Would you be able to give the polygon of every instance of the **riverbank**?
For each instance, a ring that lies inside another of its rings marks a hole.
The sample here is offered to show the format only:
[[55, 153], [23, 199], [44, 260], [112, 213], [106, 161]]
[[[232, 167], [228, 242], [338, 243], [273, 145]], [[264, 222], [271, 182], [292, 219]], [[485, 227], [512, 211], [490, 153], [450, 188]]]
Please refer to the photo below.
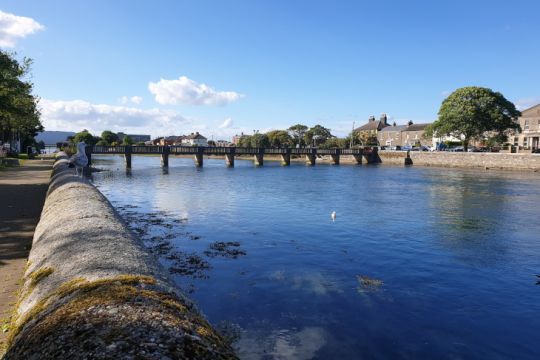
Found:
[[38, 222], [43, 206], [52, 168], [52, 161], [44, 160], [26, 160], [22, 166], [11, 166], [0, 171], [0, 282], [1, 286], [0, 297], [0, 357], [3, 352], [6, 339], [9, 333], [9, 323], [17, 298], [17, 292], [20, 286], [32, 242], [33, 233]]

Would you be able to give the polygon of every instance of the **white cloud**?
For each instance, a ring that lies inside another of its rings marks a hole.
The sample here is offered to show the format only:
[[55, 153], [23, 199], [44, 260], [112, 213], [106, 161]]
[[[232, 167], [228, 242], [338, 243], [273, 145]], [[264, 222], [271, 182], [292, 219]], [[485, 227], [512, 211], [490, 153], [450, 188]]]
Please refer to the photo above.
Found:
[[521, 111], [536, 105], [540, 103], [540, 96], [536, 97], [534, 97], [519, 99], [514, 102], [515, 105], [517, 109]]
[[211, 105], [223, 105], [237, 101], [245, 95], [232, 91], [217, 91], [211, 87], [205, 84], [200, 84], [184, 76], [178, 78], [180, 79], [173, 80], [161, 79], [157, 83], [150, 82], [148, 86], [149, 91], [155, 96], [155, 101], [160, 104], [174, 104]]
[[[175, 111], [155, 108], [151, 109], [143, 109], [132, 107], [96, 104], [81, 100], [61, 101], [42, 99], [40, 105], [42, 116], [42, 121], [46, 130], [80, 131], [85, 128], [97, 136], [104, 130], [121, 131], [129, 133], [149, 134], [153, 136], [178, 134], [187, 133], [193, 126], [191, 120], [187, 119]], [[199, 128], [205, 125], [194, 125]]]
[[221, 129], [231, 128], [233, 126], [233, 122], [232, 118], [226, 118], [223, 122], [219, 127]]
[[119, 100], [121, 104], [130, 104], [128, 103], [138, 104], [142, 103], [143, 99], [142, 97], [138, 96], [126, 97], [128, 96], [122, 96]]
[[33, 19], [28, 17], [17, 16], [13, 14], [4, 12], [0, 10], [0, 47], [11, 48], [15, 47], [17, 40], [24, 38], [27, 36], [45, 28], [45, 27]]

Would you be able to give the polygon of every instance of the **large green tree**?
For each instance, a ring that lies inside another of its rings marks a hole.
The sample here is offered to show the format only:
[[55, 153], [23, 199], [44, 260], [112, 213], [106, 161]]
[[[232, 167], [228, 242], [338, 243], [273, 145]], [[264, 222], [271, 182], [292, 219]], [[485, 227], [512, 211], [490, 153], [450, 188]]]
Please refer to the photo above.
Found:
[[94, 137], [88, 130], [84, 129], [84, 130], [80, 132], [75, 134], [72, 141], [75, 144], [77, 144], [84, 141], [86, 145], [94, 145], [101, 140], [97, 137]]
[[501, 136], [505, 136], [508, 131], [519, 129], [519, 125], [515, 120], [520, 116], [520, 112], [515, 108], [514, 104], [507, 100], [503, 95], [488, 88], [478, 87], [464, 87], [456, 90], [443, 101], [438, 114], [438, 120], [431, 124], [426, 130], [426, 136], [431, 136], [436, 133], [438, 136], [449, 135], [463, 139], [464, 150], [467, 151], [470, 140], [480, 138], [484, 136], [488, 133], [495, 133]]
[[316, 125], [311, 128], [305, 132], [304, 136], [304, 140], [306, 144], [312, 144], [316, 146], [325, 143], [328, 139], [333, 137], [330, 130], [320, 125]]
[[294, 142], [292, 138], [287, 131], [283, 130], [274, 130], [272, 131], [271, 131], [266, 134], [268, 138], [271, 147], [288, 147], [293, 146]]
[[117, 134], [109, 130], [104, 130], [101, 135], [101, 139], [107, 143], [107, 145], [111, 145], [114, 142], [118, 142], [119, 140], [119, 138]]
[[252, 135], [250, 141], [251, 139], [251, 147], [255, 147], [266, 148], [270, 147], [270, 143], [267, 135], [265, 134], [255, 133], [257, 134]]
[[5, 141], [20, 139], [23, 147], [32, 144], [37, 133], [43, 131], [43, 127], [40, 121], [40, 113], [37, 107], [38, 99], [33, 93], [33, 84], [25, 78], [29, 73], [32, 61], [26, 57], [20, 62], [15, 59], [15, 54], [6, 52], [0, 50], [0, 140]]
[[300, 124], [296, 124], [288, 128], [287, 130], [294, 140], [294, 143], [300, 146], [302, 146], [304, 142], [304, 135], [308, 129], [308, 126]]

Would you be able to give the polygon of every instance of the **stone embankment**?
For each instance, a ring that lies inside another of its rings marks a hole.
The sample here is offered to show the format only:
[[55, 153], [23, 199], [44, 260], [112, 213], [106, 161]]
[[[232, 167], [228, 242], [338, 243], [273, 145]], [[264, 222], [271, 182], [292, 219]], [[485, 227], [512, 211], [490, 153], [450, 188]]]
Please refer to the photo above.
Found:
[[[410, 157], [413, 166], [455, 167], [509, 170], [540, 171], [540, 154], [510, 153], [481, 153], [477, 152], [473, 153], [457, 152], [426, 152], [410, 151]], [[381, 151], [378, 153], [382, 164], [397, 165], [403, 165], [407, 156], [407, 152], [403, 151]]]
[[230, 345], [200, 314], [192, 303], [179, 292], [152, 255], [147, 252], [138, 238], [132, 234], [104, 196], [90, 183], [74, 176], [74, 169], [69, 169], [65, 155], [56, 162], [41, 218], [34, 235], [33, 244], [13, 321], [5, 359], [173, 359], [177, 358], [216, 359], [236, 358]]

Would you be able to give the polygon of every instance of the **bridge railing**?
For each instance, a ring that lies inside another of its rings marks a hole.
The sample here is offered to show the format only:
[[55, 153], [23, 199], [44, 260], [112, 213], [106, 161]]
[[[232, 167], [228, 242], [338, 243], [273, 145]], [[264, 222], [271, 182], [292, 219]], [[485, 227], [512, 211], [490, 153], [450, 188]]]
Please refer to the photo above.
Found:
[[133, 154], [160, 154], [164, 153], [164, 146], [132, 146], [131, 150]]
[[124, 154], [126, 149], [125, 148], [127, 147], [123, 146], [94, 146], [92, 149], [92, 153], [97, 154]]
[[188, 146], [178, 146], [174, 145], [169, 147], [170, 151], [170, 154], [188, 155], [191, 154], [198, 154], [202, 151], [201, 149], [200, 151], [198, 147]]
[[203, 150], [204, 154], [211, 155], [220, 155], [231, 154], [235, 154], [236, 152], [235, 153], [236, 148], [232, 147], [204, 147]]

